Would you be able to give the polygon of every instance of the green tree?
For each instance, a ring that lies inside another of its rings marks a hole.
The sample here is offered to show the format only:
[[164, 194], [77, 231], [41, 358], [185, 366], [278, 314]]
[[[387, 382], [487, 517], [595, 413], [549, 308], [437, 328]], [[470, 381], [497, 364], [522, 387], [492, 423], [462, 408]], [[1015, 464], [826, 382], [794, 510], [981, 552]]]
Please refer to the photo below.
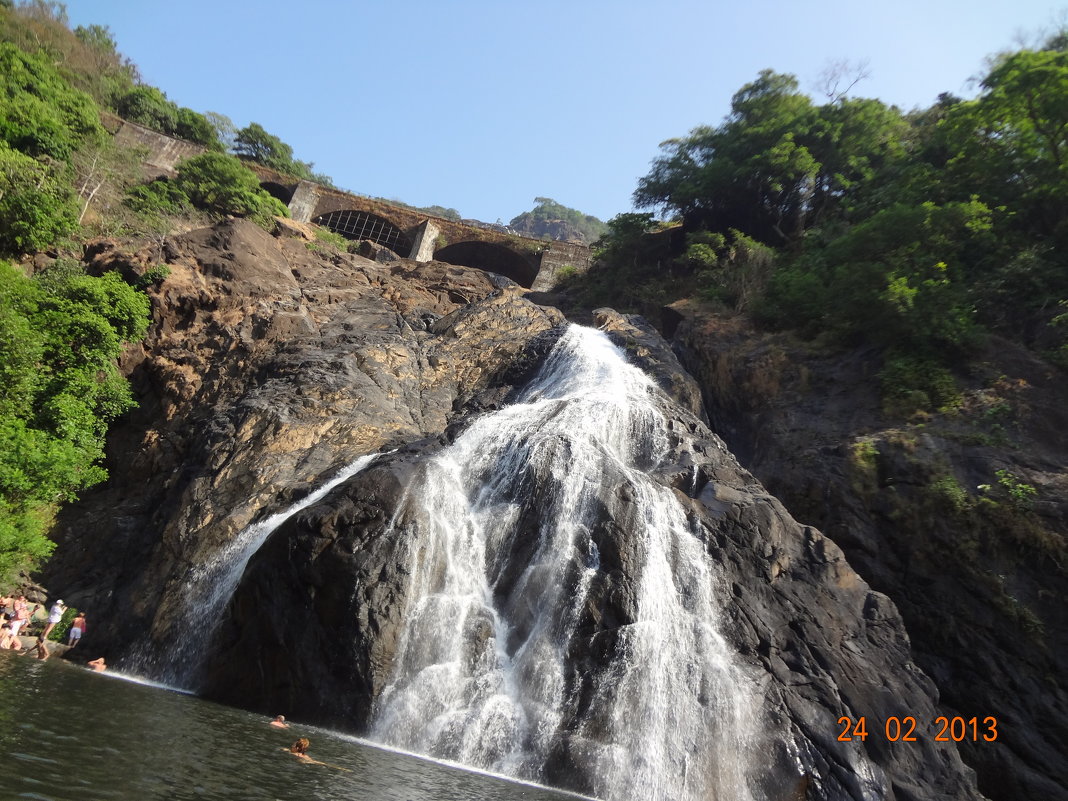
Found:
[[43, 249], [60, 238], [71, 233], [77, 228], [79, 212], [75, 197], [68, 182], [58, 175], [56, 169], [8, 147], [6, 143], [0, 142], [0, 253], [20, 254]]
[[279, 138], [269, 133], [258, 123], [253, 122], [237, 132], [233, 149], [238, 156], [285, 173], [292, 170], [293, 162], [293, 149]]
[[30, 55], [7, 43], [0, 42], [0, 140], [28, 155], [68, 161], [75, 150], [85, 141], [104, 137], [95, 104], [89, 96], [73, 88], [43, 55]]
[[209, 152], [181, 162], [175, 184], [196, 207], [217, 213], [245, 216], [267, 228], [273, 224], [272, 216], [288, 216], [288, 208], [259, 187], [258, 177], [235, 157], [220, 153]]
[[1068, 52], [1024, 50], [1002, 58], [982, 81], [984, 92], [975, 103], [960, 108], [962, 114], [975, 111], [968, 121], [975, 125], [976, 152], [964, 151], [961, 157], [980, 156], [982, 160], [969, 165], [972, 178], [982, 169], [993, 170], [993, 179], [983, 183], [991, 201], [1011, 203], [1026, 212], [1026, 223], [1034, 232], [1054, 234], [1064, 230], [1068, 209]]
[[234, 139], [233, 150], [240, 158], [255, 162], [284, 174], [320, 183], [327, 186], [333, 187], [332, 179], [327, 175], [313, 172], [315, 164], [294, 159], [292, 147], [268, 132], [257, 123], [253, 122], [248, 126], [239, 130]]
[[118, 113], [125, 119], [163, 133], [174, 131], [177, 125], [178, 111], [177, 105], [168, 100], [163, 92], [153, 86], [141, 85], [133, 88], [117, 102]]
[[215, 129], [206, 116], [187, 108], [181, 106], [178, 110], [176, 123], [173, 134], [178, 137], [222, 152], [223, 148], [216, 135]]
[[755, 82], [746, 85], [733, 96], [729, 118], [720, 127], [698, 127], [687, 138], [670, 140], [660, 145], [665, 154], [654, 161], [652, 171], [639, 181], [634, 201], [641, 207], [662, 207], [681, 214], [689, 228], [725, 231], [734, 228], [761, 241], [781, 244], [796, 238], [804, 229], [820, 166], [805, 143], [819, 117], [810, 99], [799, 92], [796, 77], [764, 70]]
[[873, 210], [881, 200], [872, 186], [905, 155], [904, 141], [909, 127], [898, 111], [874, 100], [839, 97], [820, 108], [798, 89], [796, 77], [766, 70], [732, 97], [731, 113], [720, 127], [697, 127], [688, 138], [668, 140], [661, 146], [664, 154], [654, 162], [651, 172], [640, 180], [634, 197], [638, 206], [666, 208], [682, 216], [689, 230], [706, 229], [723, 233], [733, 229], [762, 242], [778, 246], [798, 244], [806, 231], [830, 219], [835, 220]]
[[0, 582], [17, 570], [48, 555], [52, 547], [45, 534], [57, 505], [104, 478], [106, 474], [96, 463], [103, 454], [103, 437], [109, 421], [132, 405], [129, 389], [114, 365], [123, 341], [140, 338], [148, 321], [148, 300], [112, 273], [99, 278], [58, 270], [44, 273], [39, 279], [29, 279], [8, 264], [0, 262]]

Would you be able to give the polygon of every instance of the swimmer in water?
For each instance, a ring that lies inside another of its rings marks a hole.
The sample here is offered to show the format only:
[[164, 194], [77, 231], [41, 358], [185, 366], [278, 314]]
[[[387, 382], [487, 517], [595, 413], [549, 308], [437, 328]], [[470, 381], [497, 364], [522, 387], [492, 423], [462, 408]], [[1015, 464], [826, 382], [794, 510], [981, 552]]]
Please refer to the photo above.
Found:
[[289, 728], [289, 725], [285, 721], [284, 715], [279, 715], [271, 721], [269, 725], [273, 727], [285, 729]]
[[292, 744], [289, 749], [282, 749], [288, 751], [303, 761], [309, 764], [314, 764], [325, 765], [325, 763], [315, 760], [307, 754], [307, 750], [310, 745], [310, 740], [307, 738], [300, 738]]
[[93, 671], [101, 672], [105, 671], [107, 667], [105, 661], [103, 657], [94, 660], [90, 660], [87, 664]]

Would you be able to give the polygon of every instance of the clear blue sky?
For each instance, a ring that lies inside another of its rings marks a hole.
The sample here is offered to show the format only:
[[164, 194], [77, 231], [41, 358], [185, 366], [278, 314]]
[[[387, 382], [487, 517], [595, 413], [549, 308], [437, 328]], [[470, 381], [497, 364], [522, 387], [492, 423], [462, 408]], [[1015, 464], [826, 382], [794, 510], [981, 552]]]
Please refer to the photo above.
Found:
[[454, 207], [466, 217], [505, 221], [532, 207], [535, 196], [546, 196], [604, 219], [631, 209], [631, 194], [665, 139], [684, 135], [699, 124], [718, 124], [729, 110], [730, 96], [765, 67], [795, 74], [812, 94], [821, 71], [831, 59], [867, 60], [871, 75], [852, 94], [877, 97], [906, 109], [929, 105], [942, 90], [968, 96], [985, 57], [1058, 20], [1062, 5], [1042, 0], [808, 0], [665, 0], [641, 3], [630, 0], [438, 0], [259, 2], [228, 0], [70, 0], [71, 25], [98, 23], [111, 27], [121, 51], [139, 66], [145, 79], [182, 106], [227, 114], [240, 127], [254, 120], [294, 147], [296, 157], [311, 162], [343, 188], [415, 204]]

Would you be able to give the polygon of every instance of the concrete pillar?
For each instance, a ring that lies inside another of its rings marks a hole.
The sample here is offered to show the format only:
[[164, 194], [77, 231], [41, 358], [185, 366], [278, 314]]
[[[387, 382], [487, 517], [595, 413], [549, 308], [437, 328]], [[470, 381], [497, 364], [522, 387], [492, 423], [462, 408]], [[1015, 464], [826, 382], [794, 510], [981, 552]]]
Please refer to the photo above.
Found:
[[440, 234], [440, 229], [428, 218], [417, 227], [412, 234], [413, 246], [408, 258], [420, 262], [427, 262], [432, 260], [436, 245], [437, 238]]
[[289, 204], [291, 218], [299, 222], [307, 223], [311, 222], [314, 211], [320, 199], [319, 186], [313, 182], [301, 179], [295, 190]]
[[558, 274], [561, 269], [568, 268], [573, 272], [584, 273], [589, 269], [592, 258], [590, 248], [576, 243], [558, 242], [547, 242], [540, 255], [540, 268], [532, 287], [533, 291], [547, 291], [555, 287], [559, 280]]

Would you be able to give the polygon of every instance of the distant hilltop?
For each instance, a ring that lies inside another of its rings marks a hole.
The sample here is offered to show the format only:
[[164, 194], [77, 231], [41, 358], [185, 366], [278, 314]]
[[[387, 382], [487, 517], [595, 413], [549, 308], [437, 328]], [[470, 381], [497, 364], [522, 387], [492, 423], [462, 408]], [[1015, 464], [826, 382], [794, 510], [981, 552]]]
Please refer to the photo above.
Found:
[[537, 197], [535, 201], [536, 207], [513, 218], [509, 224], [510, 232], [534, 238], [581, 243], [590, 245], [603, 235], [608, 229], [606, 223], [591, 215], [587, 215], [575, 209], [564, 206], [549, 198]]

